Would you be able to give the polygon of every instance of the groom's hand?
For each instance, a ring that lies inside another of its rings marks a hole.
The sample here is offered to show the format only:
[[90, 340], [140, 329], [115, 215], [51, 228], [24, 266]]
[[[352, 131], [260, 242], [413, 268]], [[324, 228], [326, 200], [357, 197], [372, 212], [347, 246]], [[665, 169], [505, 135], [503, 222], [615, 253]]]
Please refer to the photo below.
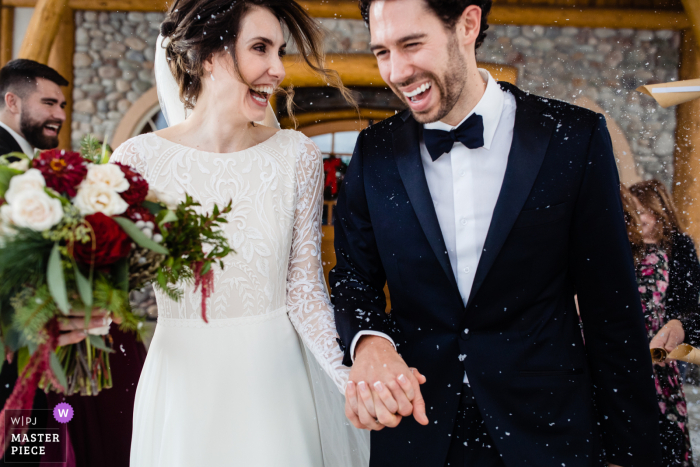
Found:
[[355, 350], [355, 358], [346, 390], [346, 416], [358, 429], [381, 430], [386, 426], [396, 427], [403, 417], [411, 415], [421, 424], [428, 425], [428, 420], [425, 411], [425, 405], [419, 387], [425, 382], [425, 377], [416, 370], [409, 368], [387, 339], [377, 336], [365, 336], [360, 339]]

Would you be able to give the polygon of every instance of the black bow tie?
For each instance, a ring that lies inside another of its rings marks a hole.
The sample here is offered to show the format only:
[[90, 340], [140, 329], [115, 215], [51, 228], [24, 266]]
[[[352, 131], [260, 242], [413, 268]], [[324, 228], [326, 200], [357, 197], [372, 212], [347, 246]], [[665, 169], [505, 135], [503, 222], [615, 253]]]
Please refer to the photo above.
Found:
[[433, 161], [435, 161], [444, 154], [450, 152], [455, 142], [459, 141], [465, 146], [470, 149], [476, 149], [484, 146], [484, 128], [482, 115], [473, 114], [456, 128], [450, 131], [428, 129], [424, 129], [423, 137], [427, 149]]

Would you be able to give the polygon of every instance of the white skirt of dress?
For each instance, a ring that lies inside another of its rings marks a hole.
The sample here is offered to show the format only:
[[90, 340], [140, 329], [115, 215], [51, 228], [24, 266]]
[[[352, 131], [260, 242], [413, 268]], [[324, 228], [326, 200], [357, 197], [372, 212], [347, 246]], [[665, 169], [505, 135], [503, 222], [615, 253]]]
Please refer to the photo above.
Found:
[[158, 323], [139, 382], [136, 394], [131, 454], [131, 467], [255, 466], [260, 467], [322, 467], [323, 461], [318, 425], [311, 387], [298, 338], [284, 308], [262, 316], [215, 320], [207, 324], [199, 320], [159, 318]]

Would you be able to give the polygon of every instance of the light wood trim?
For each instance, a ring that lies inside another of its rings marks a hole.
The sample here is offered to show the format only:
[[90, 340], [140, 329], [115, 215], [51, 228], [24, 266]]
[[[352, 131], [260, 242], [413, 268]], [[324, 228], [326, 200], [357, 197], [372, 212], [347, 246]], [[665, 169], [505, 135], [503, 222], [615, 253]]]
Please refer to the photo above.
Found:
[[309, 125], [299, 128], [299, 131], [309, 137], [325, 134], [346, 131], [360, 131], [364, 129], [368, 126], [368, 120], [361, 120], [353, 119], [351, 120], [340, 120], [322, 121], [324, 122]]
[[683, 5], [686, 13], [689, 18], [691, 23], [691, 27], [698, 42], [700, 45], [700, 1], [696, 0], [682, 0]]
[[0, 67], [3, 66], [12, 59], [13, 47], [14, 19], [14, 7], [3, 6], [0, 10]]
[[137, 129], [145, 124], [145, 117], [149, 111], [159, 104], [156, 87], [154, 86], [143, 94], [128, 110], [122, 118], [109, 144], [115, 149], [124, 142], [133, 136], [134, 133]]
[[[379, 72], [376, 58], [370, 54], [353, 54], [349, 55], [331, 54], [326, 57], [325, 66], [338, 72], [345, 86], [370, 86], [387, 87]], [[290, 55], [283, 59], [287, 76], [280, 86], [286, 87], [292, 85], [296, 87], [321, 87], [327, 85], [322, 77], [309, 68], [297, 55]], [[486, 63], [479, 63], [478, 66], [487, 69], [495, 79], [516, 84], [519, 69], [511, 66]]]
[[67, 104], [65, 108], [66, 118], [59, 135], [59, 148], [66, 149], [71, 149], [72, 145], [71, 137], [72, 129], [72, 109], [73, 101], [72, 97], [73, 87], [73, 58], [75, 47], [75, 31], [74, 12], [71, 8], [66, 8], [63, 15], [59, 29], [48, 59], [48, 65], [53, 68], [68, 80], [69, 84], [64, 90], [64, 94], [66, 98]]
[[678, 30], [685, 29], [691, 26], [690, 20], [684, 12], [629, 9], [587, 8], [532, 7], [520, 6], [509, 6], [493, 5], [488, 23], [496, 25], [539, 25], [543, 26], [607, 28], [630, 29], [649, 29], [654, 30], [667, 29]]
[[[697, 244], [700, 240], [700, 186], [700, 158], [697, 154], [700, 144], [700, 98], [677, 106], [676, 111], [676, 150], [674, 156], [673, 198], [677, 207], [688, 223], [688, 232]], [[683, 33], [680, 57], [679, 80], [693, 79], [700, 76], [700, 47], [697, 42], [692, 31], [688, 30]]]
[[51, 49], [59, 29], [60, 24], [66, 5], [65, 0], [38, 0], [31, 18], [18, 55], [19, 58], [30, 59], [45, 64], [47, 63]]
[[[652, 10], [613, 8], [571, 8], [494, 5], [489, 18], [489, 24], [530, 25], [556, 26], [630, 28], [635, 29], [663, 29], [682, 30], [692, 26], [685, 12], [662, 10]], [[69, 0], [68, 5], [75, 10], [150, 11], [167, 11], [166, 0]], [[334, 2], [314, 0], [300, 2], [312, 16], [322, 18], [361, 19], [360, 12], [355, 0], [350, 1], [344, 0]], [[15, 7], [34, 7], [38, 0], [4, 0], [5, 5]]]
[[[395, 114], [397, 112], [393, 110], [365, 109], [360, 109], [359, 115], [354, 109], [345, 109], [344, 110], [311, 112], [301, 114], [296, 116], [297, 122], [297, 128], [299, 129], [322, 122], [339, 121], [354, 121], [356, 127], [351, 128], [351, 130], [362, 129], [367, 126], [365, 120], [382, 120]], [[294, 128], [294, 124], [291, 118], [285, 117], [280, 120], [280, 124], [282, 128]], [[346, 131], [344, 130], [333, 130], [336, 131]]]

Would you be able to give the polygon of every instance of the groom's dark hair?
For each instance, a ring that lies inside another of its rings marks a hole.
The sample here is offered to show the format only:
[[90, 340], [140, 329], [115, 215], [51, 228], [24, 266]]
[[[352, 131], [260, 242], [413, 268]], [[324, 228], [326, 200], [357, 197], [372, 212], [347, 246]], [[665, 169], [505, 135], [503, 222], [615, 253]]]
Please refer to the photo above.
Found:
[[[468, 6], [474, 5], [480, 7], [482, 11], [480, 32], [475, 43], [475, 48], [479, 48], [482, 44], [486, 36], [486, 31], [489, 26], [487, 20], [492, 4], [492, 0], [423, 0], [428, 8], [439, 17], [447, 29], [453, 29], [457, 21]], [[359, 0], [359, 4], [363, 19], [369, 26], [369, 9], [374, 0]]]

